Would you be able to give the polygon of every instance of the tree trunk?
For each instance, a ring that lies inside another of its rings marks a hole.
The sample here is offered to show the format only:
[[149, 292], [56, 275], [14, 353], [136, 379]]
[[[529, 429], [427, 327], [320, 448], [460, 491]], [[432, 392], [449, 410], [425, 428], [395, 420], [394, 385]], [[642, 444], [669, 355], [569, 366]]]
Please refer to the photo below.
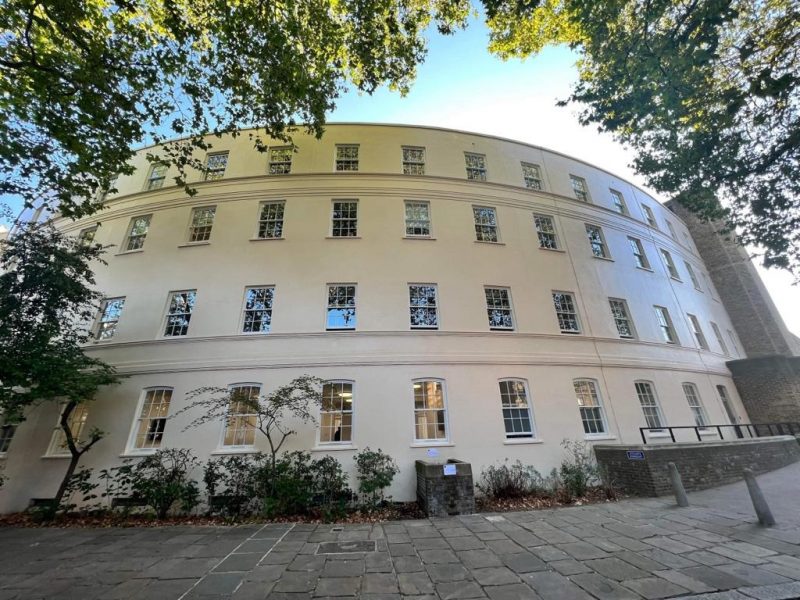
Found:
[[64, 496], [70, 480], [76, 469], [81, 456], [81, 454], [73, 454], [71, 456], [70, 462], [64, 477], [54, 498], [49, 514], [50, 518], [54, 518]]

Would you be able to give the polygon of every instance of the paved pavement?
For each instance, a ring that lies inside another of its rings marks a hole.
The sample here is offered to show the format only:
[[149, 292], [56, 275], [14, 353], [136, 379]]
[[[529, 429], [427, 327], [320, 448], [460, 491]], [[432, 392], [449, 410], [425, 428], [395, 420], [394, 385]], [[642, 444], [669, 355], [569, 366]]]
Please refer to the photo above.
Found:
[[635, 500], [562, 509], [363, 525], [268, 524], [231, 527], [182, 527], [111, 529], [0, 529], [0, 599], [110, 599], [187, 600], [191, 599], [280, 600], [355, 596], [364, 600], [395, 599], [590, 600], [689, 597], [718, 600], [775, 600], [800, 597], [800, 465], [794, 465], [760, 479], [769, 499], [779, 499], [778, 526], [767, 530], [755, 524], [743, 484], [690, 495], [690, 508], [673, 508], [667, 499]]

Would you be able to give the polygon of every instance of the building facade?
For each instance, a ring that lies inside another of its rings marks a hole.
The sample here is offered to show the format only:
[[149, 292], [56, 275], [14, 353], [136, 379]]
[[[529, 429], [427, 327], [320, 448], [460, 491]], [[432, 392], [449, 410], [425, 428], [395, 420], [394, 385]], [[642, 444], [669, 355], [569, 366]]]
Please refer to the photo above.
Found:
[[[55, 220], [63, 230], [112, 247], [95, 274], [106, 299], [88, 352], [116, 366], [126, 379], [103, 392], [75, 417], [78, 427], [103, 429], [108, 434], [81, 462], [100, 470], [165, 447], [191, 447], [200, 458], [267, 449], [246, 415], [233, 405], [230, 419], [184, 429], [196, 415], [177, 412], [187, 405], [187, 392], [203, 386], [237, 387], [242, 394], [265, 393], [305, 373], [326, 380], [318, 425], [299, 425], [287, 448], [332, 454], [350, 469], [354, 453], [366, 447], [390, 453], [402, 469], [390, 493], [400, 501], [414, 498], [414, 459], [431, 457], [470, 461], [476, 474], [492, 463], [521, 460], [545, 473], [560, 463], [563, 439], [625, 443], [640, 443], [640, 427], [748, 422], [726, 362], [744, 357], [736, 331], [683, 220], [646, 193], [608, 172], [575, 159], [528, 144], [476, 134], [416, 126], [330, 124], [322, 140], [298, 133], [293, 149], [280, 143], [259, 154], [245, 137], [215, 139], [205, 160], [209, 172], [192, 198], [173, 183], [174, 173], [146, 160], [147, 148], [136, 154], [134, 175], [121, 177], [103, 212], [81, 221]], [[23, 509], [33, 497], [52, 497], [66, 465], [55, 429], [58, 412], [53, 404], [37, 410], [0, 444], [8, 482], [0, 492], [0, 511]], [[670, 439], [665, 431], [646, 433], [652, 443]]]

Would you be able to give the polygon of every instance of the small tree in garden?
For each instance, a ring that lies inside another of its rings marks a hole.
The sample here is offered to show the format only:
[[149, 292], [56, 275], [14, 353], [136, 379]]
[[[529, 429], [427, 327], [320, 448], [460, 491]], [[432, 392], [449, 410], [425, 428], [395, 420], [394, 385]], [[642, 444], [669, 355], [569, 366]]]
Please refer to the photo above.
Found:
[[368, 446], [362, 451], [356, 454], [354, 458], [357, 469], [359, 484], [359, 491], [364, 497], [366, 503], [369, 508], [375, 508], [385, 501], [384, 489], [390, 486], [399, 469], [392, 457], [384, 453], [379, 449], [373, 452]]
[[565, 439], [560, 443], [567, 456], [562, 461], [560, 469], [560, 476], [568, 496], [573, 497], [580, 497], [586, 495], [589, 487], [595, 485], [599, 479], [597, 466], [591, 454], [591, 448], [585, 442]]
[[52, 513], [59, 506], [82, 456], [103, 438], [103, 433], [95, 427], [82, 440], [75, 435], [73, 417], [79, 406], [92, 400], [100, 387], [119, 382], [119, 377], [113, 367], [84, 353], [82, 346], [91, 339], [91, 324], [103, 295], [94, 289], [95, 281], [90, 265], [92, 261], [101, 261], [102, 246], [84, 244], [80, 240], [66, 236], [48, 224], [28, 223], [0, 247], [0, 375], [0, 410], [6, 423], [14, 424], [23, 421], [30, 407], [49, 401], [62, 406], [59, 426], [63, 435], [63, 445], [70, 453], [70, 461], [52, 504]]
[[304, 423], [316, 424], [314, 410], [321, 406], [321, 386], [324, 380], [310, 375], [303, 375], [276, 389], [267, 395], [253, 395], [226, 388], [209, 386], [198, 388], [188, 393], [189, 405], [176, 413], [176, 416], [185, 412], [202, 412], [184, 428], [184, 430], [203, 425], [209, 422], [230, 419], [229, 408], [236, 402], [240, 409], [240, 414], [252, 415], [249, 425], [264, 435], [269, 445], [272, 469], [275, 468], [279, 452], [289, 437], [298, 433], [288, 424], [290, 419]]

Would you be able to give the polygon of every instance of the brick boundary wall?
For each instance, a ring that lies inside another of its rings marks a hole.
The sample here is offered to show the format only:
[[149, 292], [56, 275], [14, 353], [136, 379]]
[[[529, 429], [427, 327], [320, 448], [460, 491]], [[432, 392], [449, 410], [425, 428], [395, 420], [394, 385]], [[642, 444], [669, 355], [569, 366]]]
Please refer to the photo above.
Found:
[[471, 464], [451, 459], [446, 464], [456, 469], [456, 475], [444, 475], [444, 464], [420, 460], [416, 460], [417, 490], [417, 499], [420, 506], [428, 517], [444, 517], [463, 514], [471, 514], [475, 513], [474, 489]]
[[[794, 436], [775, 436], [773, 437], [747, 440], [695, 443], [680, 443], [649, 445], [594, 445], [594, 451], [599, 465], [605, 469], [616, 486], [625, 493], [640, 496], [658, 496], [671, 494], [667, 463], [675, 462], [687, 491], [700, 490], [742, 480], [742, 468], [750, 468], [757, 474], [780, 468], [800, 460], [800, 445]], [[642, 452], [645, 460], [632, 460], [628, 458], [627, 451]]]
[[726, 365], [732, 373], [733, 379], [751, 422], [800, 422], [800, 356], [786, 356], [777, 355], [729, 361]]

